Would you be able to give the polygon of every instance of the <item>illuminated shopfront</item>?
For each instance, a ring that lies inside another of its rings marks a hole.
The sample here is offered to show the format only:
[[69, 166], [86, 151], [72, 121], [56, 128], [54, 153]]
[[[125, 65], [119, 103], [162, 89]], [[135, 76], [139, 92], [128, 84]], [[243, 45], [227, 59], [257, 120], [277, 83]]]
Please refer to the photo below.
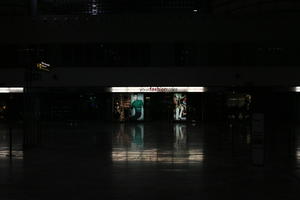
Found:
[[[187, 121], [189, 118], [189, 114], [188, 93], [202, 93], [206, 91], [206, 87], [113, 87], [109, 88], [109, 92], [113, 93], [112, 100], [112, 105], [113, 119], [116, 121], [140, 121], [149, 120], [149, 117], [155, 118], [155, 115], [160, 115], [155, 113], [155, 111], [159, 110], [161, 115], [164, 111], [167, 119], [171, 119], [171, 117], [173, 121]], [[157, 116], [158, 118], [161, 116]]]

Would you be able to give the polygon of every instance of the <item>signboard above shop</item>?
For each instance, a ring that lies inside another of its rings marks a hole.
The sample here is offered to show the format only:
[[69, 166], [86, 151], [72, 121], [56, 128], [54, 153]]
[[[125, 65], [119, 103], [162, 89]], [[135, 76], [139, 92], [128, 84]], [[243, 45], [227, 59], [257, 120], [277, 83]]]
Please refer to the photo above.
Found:
[[203, 92], [207, 91], [205, 87], [111, 87], [110, 89], [109, 87], [109, 92], [116, 93], [178, 93], [176, 92], [190, 93], [194, 92], [196, 93]]

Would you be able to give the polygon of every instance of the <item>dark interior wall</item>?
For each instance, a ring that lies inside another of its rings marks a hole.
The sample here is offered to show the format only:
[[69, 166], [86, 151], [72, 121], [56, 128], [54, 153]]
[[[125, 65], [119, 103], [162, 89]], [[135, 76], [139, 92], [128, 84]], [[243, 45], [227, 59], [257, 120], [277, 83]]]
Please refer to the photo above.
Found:
[[223, 96], [216, 93], [208, 93], [203, 95], [203, 120], [208, 122], [213, 121], [219, 121], [223, 120], [222, 115], [226, 114], [222, 112], [221, 105], [219, 104], [224, 104], [225, 102], [221, 100]]
[[295, 93], [297, 94], [292, 95], [292, 106], [293, 104], [292, 111], [292, 115], [296, 121], [300, 121], [300, 97], [299, 93]]
[[150, 43], [146, 42], [140, 43], [132, 43], [128, 42], [120, 43], [102, 43], [98, 42], [92, 43], [82, 43], [62, 44], [58, 43], [52, 44], [40, 44], [16, 45], [8, 44], [0, 45], [0, 53], [1, 59], [0, 68], [23, 67], [29, 66], [30, 64], [42, 61], [49, 63], [56, 68], [63, 67], [95, 67], [99, 68], [104, 67], [161, 67], [165, 68], [170, 67], [193, 67], [212, 66], [233, 67], [254, 66], [252, 67], [292, 66], [296, 66], [300, 64], [300, 59], [297, 53], [299, 50], [299, 42], [285, 42], [277, 41], [273, 43], [268, 42], [246, 43], [233, 43], [235, 42], [219, 43], [214, 42], [208, 43], [185, 43], [181, 42], [165, 43]]
[[300, 113], [297, 109], [299, 106], [299, 102], [295, 101], [298, 95], [298, 93], [292, 92], [275, 92], [268, 88], [265, 88], [265, 91], [255, 92], [254, 91], [253, 98], [253, 112], [262, 113], [265, 115], [265, 120], [268, 122], [280, 121], [285, 123], [287, 122], [291, 122], [297, 120], [297, 115], [299, 115]]
[[[180, 67], [158, 68], [149, 67], [143, 68], [133, 67], [135, 68], [124, 67], [120, 68], [116, 67], [111, 68], [107, 67], [97, 68], [60, 68], [54, 69], [50, 72], [39, 72], [32, 82], [32, 87], [64, 87], [97, 86], [107, 87], [112, 86], [223, 86], [221, 87], [230, 86], [295, 86], [300, 85], [300, 82], [298, 77], [299, 69], [292, 67], [272, 67], [264, 68], [242, 67], [236, 68], [226, 67], [214, 67], [202, 67], [196, 68]], [[0, 69], [1, 86], [24, 86], [24, 69], [13, 68], [15, 69]]]
[[[45, 89], [42, 93], [38, 94], [41, 104], [41, 119], [44, 120], [56, 121], [63, 120], [111, 120], [110, 116], [112, 111], [111, 108], [111, 98], [109, 93], [101, 93], [96, 90], [87, 92], [76, 90], [72, 92], [66, 90], [64, 93], [55, 92], [57, 93], [49, 92]], [[91, 102], [91, 97], [95, 99]]]
[[72, 43], [79, 42], [83, 43], [92, 42], [229, 42], [246, 42], [269, 41], [298, 41], [299, 30], [297, 29], [298, 17], [296, 16], [289, 17], [283, 16], [279, 18], [273, 15], [262, 19], [253, 17], [248, 19], [219, 17], [214, 18], [210, 17], [204, 18], [191, 12], [190, 14], [165, 14], [149, 15], [145, 14], [137, 15], [105, 15], [98, 18], [93, 18], [65, 16], [41, 16], [36, 18], [26, 17], [0, 17], [0, 22], [2, 25], [2, 33], [3, 37], [0, 38], [0, 43], [18, 43], [22, 44], [35, 43]]

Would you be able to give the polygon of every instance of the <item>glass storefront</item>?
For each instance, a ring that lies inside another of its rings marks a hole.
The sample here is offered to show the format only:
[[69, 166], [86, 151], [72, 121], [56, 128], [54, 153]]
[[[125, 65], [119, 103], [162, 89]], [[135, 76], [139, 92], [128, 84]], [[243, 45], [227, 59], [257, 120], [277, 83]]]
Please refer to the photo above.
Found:
[[[199, 121], [201, 117], [201, 94], [176, 93], [150, 93], [152, 94], [144, 93], [114, 93], [112, 96], [112, 115], [113, 121], [126, 122], [151, 121], [155, 121], [159, 120], [166, 121], [182, 122], [189, 121]], [[190, 98], [192, 103], [188, 103]]]

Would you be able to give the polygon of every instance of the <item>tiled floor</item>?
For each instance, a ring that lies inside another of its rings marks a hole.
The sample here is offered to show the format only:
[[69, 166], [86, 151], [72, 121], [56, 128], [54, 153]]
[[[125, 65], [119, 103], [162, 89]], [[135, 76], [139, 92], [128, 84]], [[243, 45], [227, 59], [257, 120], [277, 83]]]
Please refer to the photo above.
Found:
[[297, 128], [294, 129], [295, 145], [283, 145], [282, 141], [287, 141], [285, 129], [275, 127], [270, 129], [274, 138], [266, 141], [266, 163], [264, 167], [253, 166], [251, 156], [250, 133], [251, 129], [246, 125], [236, 124], [232, 125], [219, 123], [196, 124], [151, 123], [128, 124], [124, 123], [104, 124], [93, 122], [74, 125], [59, 123], [52, 124], [48, 123], [43, 125], [42, 146], [23, 152], [19, 150], [22, 142], [22, 128], [13, 128], [15, 157], [11, 160], [6, 156], [8, 148], [8, 128], [1, 124], [0, 135], [0, 190], [1, 200], [14, 199], [30, 200], [35, 199], [100, 199], [106, 195], [105, 199], [156, 199], [160, 198], [175, 199], [217, 199], [221, 198], [240, 199], [300, 199], [300, 181], [297, 168], [300, 162], [299, 151], [300, 143]]

